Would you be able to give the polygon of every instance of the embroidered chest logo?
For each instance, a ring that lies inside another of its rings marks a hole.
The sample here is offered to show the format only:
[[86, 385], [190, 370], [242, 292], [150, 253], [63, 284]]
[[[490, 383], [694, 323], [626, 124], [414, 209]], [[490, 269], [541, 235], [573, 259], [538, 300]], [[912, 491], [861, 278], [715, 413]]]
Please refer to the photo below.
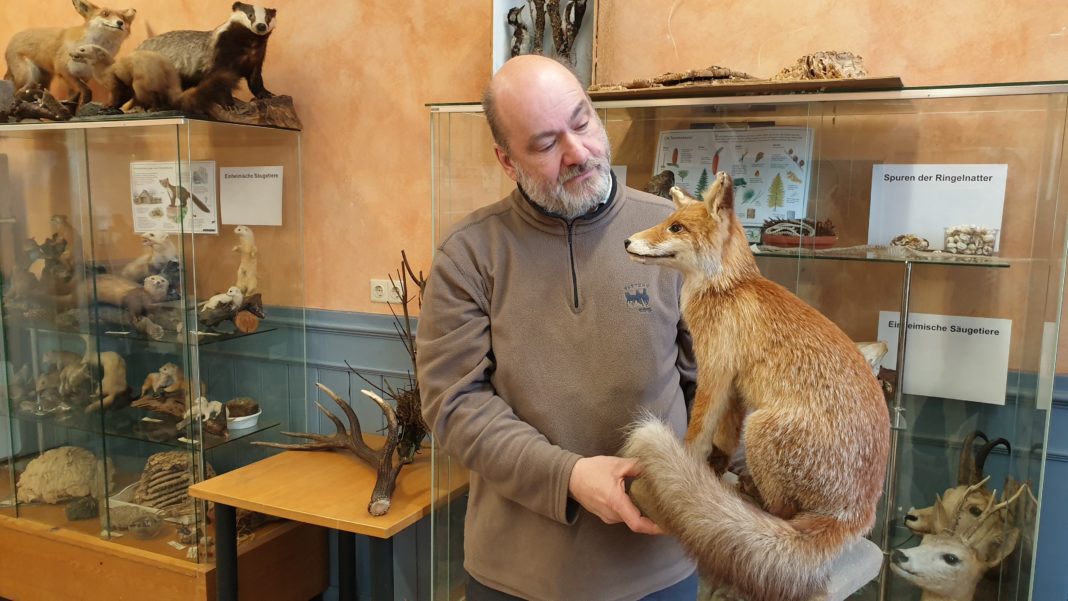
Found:
[[652, 311], [647, 284], [630, 284], [624, 287], [624, 296], [627, 307], [637, 310], [640, 313], [648, 313]]

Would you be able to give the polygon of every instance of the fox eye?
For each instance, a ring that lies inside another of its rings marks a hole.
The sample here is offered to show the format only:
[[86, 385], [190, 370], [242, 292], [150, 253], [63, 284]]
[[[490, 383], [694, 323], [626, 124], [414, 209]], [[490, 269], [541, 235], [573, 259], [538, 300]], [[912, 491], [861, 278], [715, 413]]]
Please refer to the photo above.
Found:
[[957, 565], [960, 561], [959, 557], [953, 554], [947, 554], [949, 553], [943, 555], [943, 559], [947, 564], [952, 566]]
[[672, 233], [678, 233], [686, 229], [682, 225], [676, 222], [672, 224], [672, 225], [668, 227], [668, 231]]
[[981, 515], [983, 510], [979, 507], [977, 506], [973, 506], [969, 508], [969, 513], [974, 516], [977, 517]]

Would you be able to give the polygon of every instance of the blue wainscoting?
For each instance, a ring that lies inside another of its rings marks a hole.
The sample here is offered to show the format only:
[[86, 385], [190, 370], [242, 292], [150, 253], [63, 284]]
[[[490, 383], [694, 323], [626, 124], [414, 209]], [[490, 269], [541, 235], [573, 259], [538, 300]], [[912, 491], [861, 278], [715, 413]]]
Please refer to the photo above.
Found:
[[[395, 387], [404, 386], [409, 380], [410, 361], [394, 327], [393, 317], [386, 315], [310, 310], [306, 312], [307, 326], [307, 381], [309, 396], [305, 409], [305, 421], [310, 431], [332, 433], [335, 427], [315, 406], [316, 399], [329, 409], [334, 406], [333, 401], [313, 386], [319, 381], [351, 402], [366, 432], [385, 427], [384, 419], [375, 404], [359, 393], [360, 389], [369, 387], [348, 366], [380, 387], [387, 382]], [[394, 587], [396, 600], [430, 601], [431, 528], [428, 517], [394, 536]], [[367, 537], [357, 536], [357, 594], [360, 601], [391, 601], [372, 599], [369, 589], [370, 567], [368, 561], [369, 545]], [[323, 597], [329, 601], [337, 599], [337, 574], [331, 569], [331, 587]], [[336, 560], [333, 534], [331, 540], [331, 566]], [[352, 499], [355, 504], [366, 505], [368, 499]]]
[[1064, 565], [1068, 557], [1068, 502], [1068, 432], [1068, 377], [1058, 376], [1055, 383], [1053, 405], [1049, 433], [1046, 466], [1041, 494], [1040, 529], [1036, 562], [1036, 573], [1032, 598], [1035, 601], [1068, 601], [1068, 572]]

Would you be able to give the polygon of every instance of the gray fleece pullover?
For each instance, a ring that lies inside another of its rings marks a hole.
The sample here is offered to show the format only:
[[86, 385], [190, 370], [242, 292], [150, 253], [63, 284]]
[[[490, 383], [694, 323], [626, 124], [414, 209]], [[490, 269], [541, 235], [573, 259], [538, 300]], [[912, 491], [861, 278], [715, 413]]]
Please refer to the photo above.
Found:
[[425, 293], [418, 330], [418, 372], [424, 415], [438, 446], [472, 472], [465, 528], [465, 569], [483, 584], [510, 594], [537, 601], [634, 600], [684, 579], [695, 567], [672, 537], [634, 534], [623, 524], [607, 525], [567, 496], [573, 464], [582, 456], [617, 455], [624, 438], [624, 429], [643, 410], [669, 422], [682, 437], [686, 420], [684, 390], [692, 390], [695, 373], [689, 334], [681, 320], [679, 304], [681, 277], [675, 271], [630, 262], [622, 244], [629, 235], [658, 223], [673, 210], [664, 199], [616, 186], [609, 200], [594, 213], [570, 222], [542, 212], [519, 191], [464, 218], [438, 248]]

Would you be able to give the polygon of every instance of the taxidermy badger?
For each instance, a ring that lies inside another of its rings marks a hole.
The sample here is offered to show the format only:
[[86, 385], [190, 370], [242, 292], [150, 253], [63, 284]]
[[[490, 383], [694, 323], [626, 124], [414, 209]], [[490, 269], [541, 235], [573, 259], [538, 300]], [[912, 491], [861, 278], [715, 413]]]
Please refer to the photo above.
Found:
[[258, 99], [274, 96], [263, 86], [262, 69], [268, 39], [275, 26], [276, 9], [264, 8], [235, 1], [230, 19], [212, 31], [172, 31], [145, 40], [137, 49], [158, 52], [170, 60], [177, 68], [183, 89], [194, 89], [193, 95], [202, 100], [201, 109], [211, 102], [231, 107], [235, 103], [231, 92], [241, 77], [246, 79], [250, 92]]

